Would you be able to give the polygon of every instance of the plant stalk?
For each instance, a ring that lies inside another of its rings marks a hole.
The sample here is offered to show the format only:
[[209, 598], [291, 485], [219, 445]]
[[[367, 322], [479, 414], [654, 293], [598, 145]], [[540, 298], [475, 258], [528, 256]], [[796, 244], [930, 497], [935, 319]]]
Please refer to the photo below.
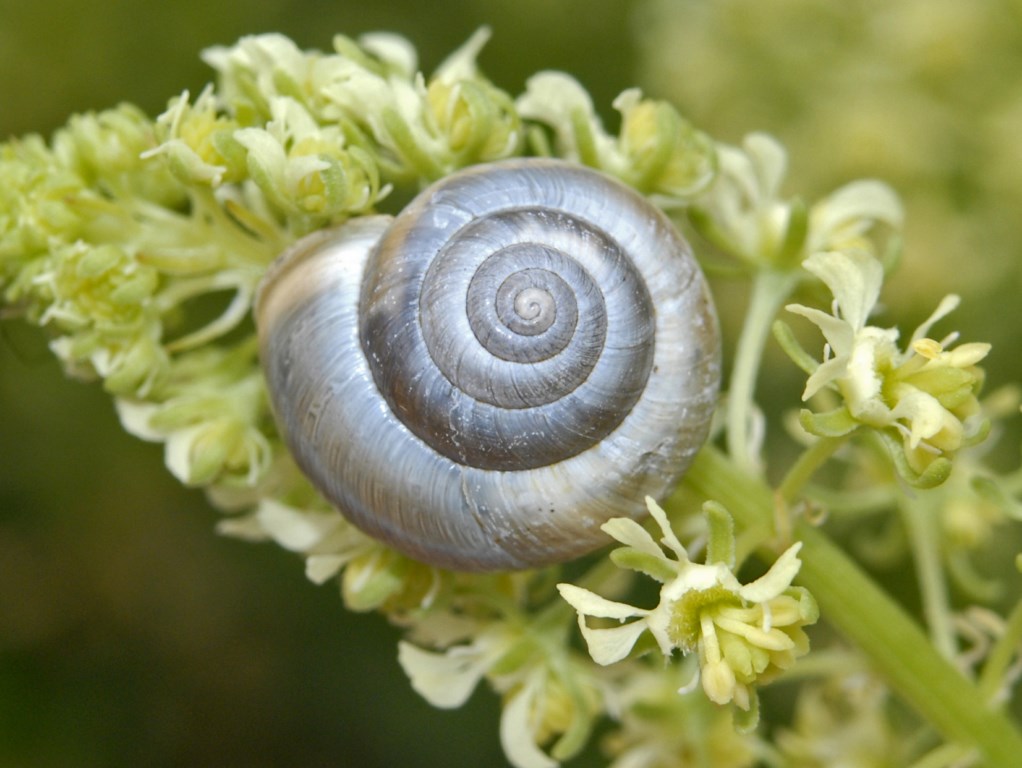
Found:
[[[948, 740], [976, 747], [983, 754], [985, 768], [1018, 768], [1022, 747], [1022, 735], [1005, 713], [990, 708], [984, 694], [937, 652], [917, 623], [821, 530], [799, 520], [793, 527], [794, 534], [803, 544], [798, 582], [808, 588], [817, 600], [823, 617], [868, 657], [893, 690]], [[701, 451], [684, 481], [693, 490], [726, 506], [741, 527], [761, 527], [772, 522], [774, 513], [774, 493], [765, 483], [742, 471], [719, 450], [709, 445]], [[777, 556], [777, 552], [765, 546], [759, 552], [770, 560]]]
[[798, 279], [798, 271], [777, 271], [764, 269], [757, 272], [752, 284], [752, 291], [742, 330], [737, 345], [727, 398], [726, 433], [729, 453], [738, 466], [749, 473], [758, 472], [759, 463], [750, 441], [750, 428], [757, 374], [766, 340], [780, 305], [786, 300]]

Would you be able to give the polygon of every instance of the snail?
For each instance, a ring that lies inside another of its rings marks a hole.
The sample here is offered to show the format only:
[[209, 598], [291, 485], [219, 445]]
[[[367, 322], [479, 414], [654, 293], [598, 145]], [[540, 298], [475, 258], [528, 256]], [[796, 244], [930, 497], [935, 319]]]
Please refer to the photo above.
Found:
[[431, 185], [395, 217], [370, 215], [306, 236], [276, 260], [260, 286], [255, 307], [262, 365], [278, 426], [297, 463], [318, 490], [356, 526], [415, 560], [455, 570], [515, 570], [571, 560], [610, 542], [599, 526], [612, 517], [645, 515], [644, 496], [664, 497], [705, 440], [720, 381], [719, 331], [711, 297], [687, 243], [668, 219], [635, 191], [599, 172], [563, 161], [533, 158], [497, 162], [462, 170]]

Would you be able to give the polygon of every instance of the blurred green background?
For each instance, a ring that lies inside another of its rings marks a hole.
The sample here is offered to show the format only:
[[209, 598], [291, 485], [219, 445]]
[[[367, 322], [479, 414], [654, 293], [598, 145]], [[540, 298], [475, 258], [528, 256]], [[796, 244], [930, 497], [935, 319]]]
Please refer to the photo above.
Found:
[[[49, 133], [74, 112], [132, 101], [154, 115], [181, 89], [197, 92], [210, 77], [198, 52], [253, 32], [282, 31], [304, 47], [329, 48], [331, 35], [383, 29], [405, 34], [416, 44], [427, 72], [484, 22], [495, 32], [480, 61], [488, 76], [513, 94], [538, 69], [565, 69], [585, 84], [612, 126], [610, 102], [620, 90], [637, 84], [674, 101], [695, 123], [728, 142], [759, 128], [778, 134], [792, 152], [793, 190], [816, 196], [860, 174], [886, 177], [905, 195], [909, 214], [906, 263], [892, 294], [899, 302], [884, 322], [918, 323], [947, 291], [963, 292], [965, 307], [937, 330], [960, 328], [967, 340], [992, 340], [991, 385], [1022, 378], [1017, 343], [1022, 231], [1022, 26], [1018, 2], [877, 2], [606, 0], [295, 2], [0, 1], [0, 139], [31, 131]], [[503, 766], [497, 738], [498, 703], [483, 691], [461, 712], [435, 712], [412, 692], [396, 662], [396, 633], [377, 617], [346, 613], [334, 589], [309, 585], [298, 559], [272, 546], [254, 546], [213, 535], [217, 517], [199, 493], [183, 490], [163, 468], [161, 449], [126, 436], [100, 388], [64, 379], [38, 332], [17, 322], [0, 323], [0, 766], [184, 765]], [[801, 386], [799, 372], [775, 355], [765, 405], [776, 412], [792, 406]], [[719, 285], [728, 327], [736, 322], [741, 301]]]

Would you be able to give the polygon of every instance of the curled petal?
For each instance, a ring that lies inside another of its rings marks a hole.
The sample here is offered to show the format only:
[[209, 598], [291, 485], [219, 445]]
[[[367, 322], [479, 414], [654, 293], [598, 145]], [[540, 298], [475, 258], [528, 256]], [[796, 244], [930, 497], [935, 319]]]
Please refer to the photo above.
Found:
[[675, 554], [680, 562], [685, 563], [689, 561], [687, 553], [684, 547], [677, 538], [664, 511], [656, 502], [652, 497], [647, 496], [645, 500], [647, 508], [650, 514], [657, 523], [663, 534], [661, 541]]
[[902, 205], [897, 195], [887, 184], [874, 180], [860, 180], [843, 186], [813, 207], [811, 229], [814, 235], [810, 247], [814, 249], [829, 249], [841, 247], [841, 242], [859, 236], [875, 222], [882, 222], [892, 227], [900, 227], [904, 217]]
[[723, 616], [716, 616], [713, 622], [721, 629], [732, 633], [743, 638], [754, 646], [770, 651], [785, 651], [794, 647], [794, 641], [787, 635], [778, 629], [773, 629], [766, 631], [756, 626], [733, 620]]
[[746, 186], [745, 193], [751, 200], [764, 201], [776, 198], [785, 175], [787, 166], [787, 155], [783, 146], [774, 138], [768, 134], [756, 132], [745, 136], [742, 143], [742, 152], [731, 150], [725, 162], [737, 180], [743, 180], [747, 183], [754, 182], [755, 186]]
[[418, 59], [416, 50], [408, 40], [396, 34], [383, 32], [374, 32], [361, 35], [358, 40], [360, 46], [399, 73], [410, 79], [418, 69]]
[[909, 423], [909, 448], [916, 449], [923, 440], [928, 440], [943, 432], [944, 442], [948, 443], [947, 448], [954, 450], [960, 446], [963, 429], [961, 421], [941, 405], [937, 398], [924, 391], [907, 387], [892, 412], [892, 416], [898, 419], [906, 419]]
[[796, 557], [801, 547], [801, 542], [796, 542], [784, 552], [767, 572], [758, 579], [741, 587], [738, 592], [742, 598], [751, 602], [761, 603], [774, 598], [788, 588], [801, 567], [801, 561]]
[[491, 37], [491, 28], [483, 26], [477, 29], [467, 41], [450, 55], [435, 71], [435, 77], [448, 82], [454, 82], [461, 79], [472, 79], [478, 75], [478, 68], [476, 62], [478, 56]]
[[847, 373], [848, 357], [843, 356], [830, 359], [820, 365], [808, 378], [801, 398], [805, 402], [826, 386], [841, 378]]
[[320, 585], [325, 583], [339, 573], [341, 569], [349, 560], [349, 556], [343, 555], [312, 555], [306, 558], [306, 577], [315, 584]]
[[960, 297], [953, 294], [949, 294], [943, 298], [934, 311], [914, 332], [910, 341], [915, 342], [927, 336], [931, 327], [941, 319], [949, 314], [957, 308], [960, 303]]
[[500, 721], [500, 740], [508, 759], [515, 768], [557, 768], [558, 764], [540, 749], [536, 743], [532, 718], [535, 712], [534, 704], [538, 692], [539, 682], [531, 679], [528, 684], [508, 699], [504, 706]]

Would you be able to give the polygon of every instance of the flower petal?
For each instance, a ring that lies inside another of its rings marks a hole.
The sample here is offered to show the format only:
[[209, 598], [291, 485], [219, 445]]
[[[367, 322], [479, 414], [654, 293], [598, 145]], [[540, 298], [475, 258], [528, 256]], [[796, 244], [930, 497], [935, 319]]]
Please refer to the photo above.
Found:
[[265, 499], [260, 503], [256, 514], [265, 531], [281, 546], [292, 551], [303, 552], [313, 547], [343, 524], [343, 518], [333, 513], [308, 512], [293, 508], [271, 499]]
[[345, 563], [350, 559], [350, 555], [312, 555], [306, 558], [306, 577], [315, 584], [323, 584], [338, 573]]
[[731, 701], [735, 693], [736, 681], [734, 673], [729, 665], [725, 661], [721, 660], [714, 663], [705, 664], [700, 671], [700, 679], [704, 691], [709, 699], [719, 705], [725, 705]]
[[819, 366], [808, 378], [802, 396], [802, 401], [807, 401], [824, 387], [846, 376], [849, 361], [847, 356], [839, 356], [826, 361]]
[[580, 613], [590, 616], [622, 620], [637, 616], [645, 615], [645, 611], [630, 605], [609, 600], [585, 589], [566, 583], [559, 583], [557, 587], [563, 599]]
[[957, 308], [960, 303], [960, 297], [954, 294], [949, 294], [943, 298], [934, 311], [914, 332], [911, 338], [912, 343], [927, 336], [931, 327], [941, 319], [949, 314]]
[[481, 51], [491, 37], [491, 31], [489, 27], [483, 26], [476, 30], [467, 41], [444, 60], [436, 70], [434, 76], [447, 82], [453, 82], [463, 79], [471, 79], [476, 77], [478, 70], [476, 61]]
[[604, 666], [615, 663], [625, 658], [633, 648], [636, 641], [648, 627], [645, 621], [639, 620], [617, 627], [603, 628], [590, 628], [586, 624], [581, 613], [578, 620], [581, 633], [586, 641], [591, 658], [598, 664]]
[[643, 552], [654, 556], [663, 557], [663, 551], [646, 530], [638, 523], [630, 518], [613, 518], [601, 526], [602, 530], [621, 543]]
[[442, 653], [430, 652], [402, 640], [398, 648], [398, 661], [410, 679], [413, 688], [431, 704], [439, 708], [457, 708], [465, 703], [488, 668], [488, 659], [468, 646], [459, 646]]
[[775, 138], [765, 133], [755, 132], [744, 137], [742, 144], [745, 152], [751, 161], [757, 182], [760, 200], [769, 200], [777, 197], [782, 182], [786, 172], [787, 156], [785, 149]]
[[663, 534], [661, 541], [671, 550], [673, 551], [681, 563], [685, 563], [690, 562], [687, 553], [684, 547], [677, 538], [664, 511], [651, 496], [647, 496], [645, 500], [647, 508], [650, 514], [658, 524]]
[[146, 441], [157, 442], [164, 440], [165, 434], [151, 427], [150, 422], [151, 417], [159, 410], [159, 406], [153, 403], [138, 401], [125, 398], [115, 398], [115, 404], [116, 412], [121, 422], [122, 428], [134, 436]]
[[530, 719], [534, 712], [534, 703], [539, 685], [538, 681], [530, 680], [528, 684], [507, 700], [502, 711], [500, 721], [500, 740], [506, 756], [515, 768], [557, 768], [558, 764], [538, 747], [533, 727]]
[[835, 355], [840, 356], [847, 354], [851, 349], [855, 336], [855, 330], [847, 321], [817, 309], [797, 304], [786, 305], [788, 311], [806, 318], [820, 329]]
[[788, 588], [801, 567], [801, 563], [797, 555], [802, 546], [802, 542], [794, 542], [777, 560], [766, 573], [758, 579], [741, 587], [738, 591], [742, 598], [751, 602], [758, 603], [764, 602], [775, 597]]
[[869, 254], [861, 251], [827, 251], [814, 253], [803, 261], [803, 267], [824, 282], [831, 291], [841, 311], [841, 316], [857, 331], [863, 328], [878, 299], [883, 278], [883, 267], [879, 261]]
[[826, 198], [813, 206], [811, 217], [812, 240], [809, 247], [814, 250], [841, 248], [841, 240], [859, 235], [875, 222], [883, 222], [893, 227], [900, 227], [903, 219], [903, 209], [899, 198], [889, 186], [876, 180], [859, 180], [841, 187]]

